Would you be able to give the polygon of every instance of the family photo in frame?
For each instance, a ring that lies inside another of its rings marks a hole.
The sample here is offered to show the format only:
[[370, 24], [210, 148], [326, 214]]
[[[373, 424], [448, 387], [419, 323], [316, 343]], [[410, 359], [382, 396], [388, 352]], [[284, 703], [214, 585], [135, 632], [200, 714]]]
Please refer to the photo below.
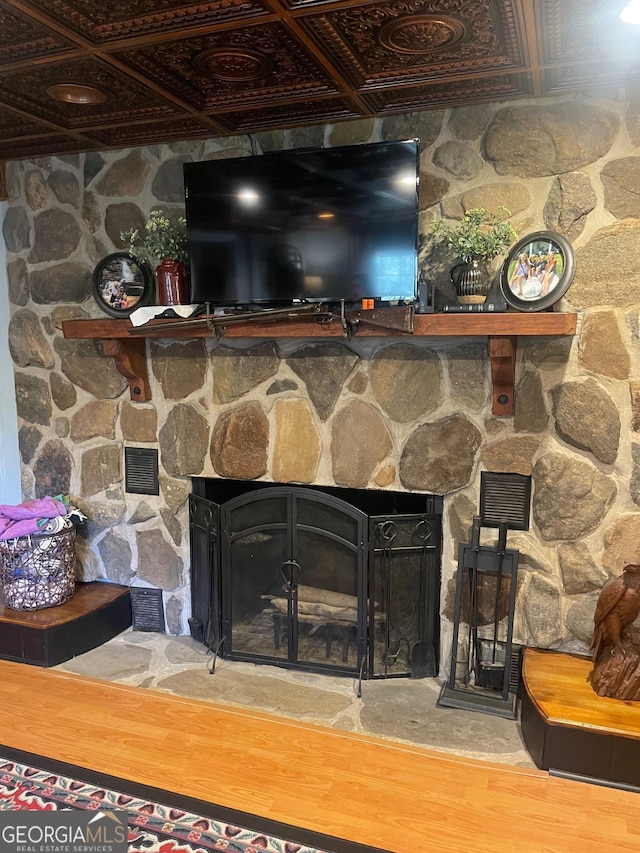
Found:
[[520, 311], [541, 311], [555, 304], [566, 292], [574, 276], [575, 265], [573, 249], [566, 239], [557, 233], [546, 231], [539, 231], [528, 235], [517, 242], [512, 248], [502, 267], [500, 281], [502, 294], [508, 305]]
[[107, 256], [100, 261], [94, 270], [92, 280], [93, 295], [98, 305], [105, 313], [115, 317], [127, 317], [137, 308], [149, 304], [153, 291], [153, 276], [148, 266], [138, 261], [125, 252], [117, 252]]

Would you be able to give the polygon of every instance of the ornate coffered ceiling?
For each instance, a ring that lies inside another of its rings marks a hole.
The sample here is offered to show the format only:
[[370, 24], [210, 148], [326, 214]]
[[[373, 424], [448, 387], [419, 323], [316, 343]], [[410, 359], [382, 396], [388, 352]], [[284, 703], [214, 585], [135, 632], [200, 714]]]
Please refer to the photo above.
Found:
[[632, 28], [617, 19], [625, 0], [285, 0], [107, 0], [0, 0], [0, 159], [13, 159], [257, 131], [397, 113], [577, 92], [596, 97], [640, 79], [640, 27]]

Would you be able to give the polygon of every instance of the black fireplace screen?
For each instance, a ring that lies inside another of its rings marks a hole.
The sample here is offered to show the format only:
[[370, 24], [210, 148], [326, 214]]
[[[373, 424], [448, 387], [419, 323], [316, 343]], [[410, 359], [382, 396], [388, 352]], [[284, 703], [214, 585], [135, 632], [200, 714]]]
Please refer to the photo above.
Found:
[[[191, 628], [193, 636], [232, 659], [275, 664], [305, 670], [361, 674], [367, 678], [436, 674], [439, 654], [439, 627], [441, 514], [397, 512], [414, 503], [425, 509], [426, 496], [404, 497], [404, 493], [378, 493], [373, 500], [365, 490], [334, 490], [235, 481], [197, 480], [191, 498], [192, 608]], [[380, 495], [402, 495], [384, 516], [377, 513]], [[209, 499], [216, 494], [221, 503]]]
[[413, 515], [371, 518], [371, 541], [369, 565], [370, 663], [369, 672], [375, 677], [436, 675], [439, 652], [440, 553], [441, 531], [441, 516]]

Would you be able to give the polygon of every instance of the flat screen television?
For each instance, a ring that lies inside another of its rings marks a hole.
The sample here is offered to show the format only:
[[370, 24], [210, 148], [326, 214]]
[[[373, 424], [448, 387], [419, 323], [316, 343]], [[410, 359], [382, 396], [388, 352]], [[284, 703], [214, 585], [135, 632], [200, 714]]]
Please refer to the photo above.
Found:
[[187, 163], [184, 167], [187, 226], [192, 302], [231, 307], [276, 306], [306, 302], [357, 302], [365, 297], [387, 302], [413, 302], [416, 292], [418, 217], [418, 139], [354, 145], [336, 148], [292, 150], [238, 158]]

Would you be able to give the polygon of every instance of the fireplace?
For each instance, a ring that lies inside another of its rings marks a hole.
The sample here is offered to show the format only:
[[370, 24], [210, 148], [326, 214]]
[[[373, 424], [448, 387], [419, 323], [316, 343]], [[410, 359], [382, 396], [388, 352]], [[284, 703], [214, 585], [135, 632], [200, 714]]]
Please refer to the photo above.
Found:
[[349, 489], [194, 477], [190, 504], [192, 636], [226, 658], [310, 671], [357, 675], [363, 678], [436, 676], [439, 661], [442, 497], [431, 495], [377, 490]]

